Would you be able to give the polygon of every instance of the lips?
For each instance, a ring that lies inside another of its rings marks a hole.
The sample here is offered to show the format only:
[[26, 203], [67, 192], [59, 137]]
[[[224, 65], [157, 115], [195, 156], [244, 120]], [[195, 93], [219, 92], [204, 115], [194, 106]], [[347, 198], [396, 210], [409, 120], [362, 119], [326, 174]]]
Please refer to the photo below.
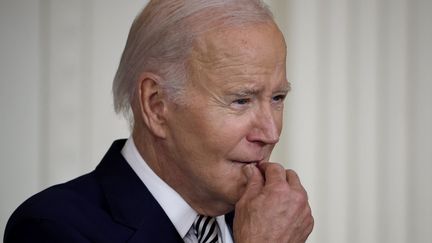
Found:
[[252, 163], [256, 163], [260, 162], [256, 160], [254, 161], [243, 161], [233, 160], [233, 162], [238, 163], [242, 163], [247, 164]]
[[266, 160], [266, 156], [262, 153], [244, 153], [240, 155], [233, 155], [228, 157], [228, 160], [235, 163], [244, 164], [259, 164], [265, 161]]
[[258, 164], [263, 161], [261, 160], [263, 159], [258, 159], [260, 160], [230, 160], [235, 163], [248, 164]]

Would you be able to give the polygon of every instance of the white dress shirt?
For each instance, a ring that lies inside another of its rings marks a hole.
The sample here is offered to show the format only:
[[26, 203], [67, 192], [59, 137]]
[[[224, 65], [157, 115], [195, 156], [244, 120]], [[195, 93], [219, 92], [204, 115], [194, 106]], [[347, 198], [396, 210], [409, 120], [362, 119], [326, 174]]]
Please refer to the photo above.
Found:
[[[157, 176], [140, 155], [135, 145], [132, 137], [129, 137], [121, 152], [123, 156], [134, 171], [145, 185], [156, 200], [165, 212], [173, 224], [180, 235], [186, 243], [196, 243], [197, 241], [196, 237], [190, 228], [198, 214], [176, 191], [167, 184], [158, 176]], [[229, 229], [225, 221], [224, 215], [216, 217], [220, 231], [219, 232], [219, 243], [233, 243], [232, 237]]]

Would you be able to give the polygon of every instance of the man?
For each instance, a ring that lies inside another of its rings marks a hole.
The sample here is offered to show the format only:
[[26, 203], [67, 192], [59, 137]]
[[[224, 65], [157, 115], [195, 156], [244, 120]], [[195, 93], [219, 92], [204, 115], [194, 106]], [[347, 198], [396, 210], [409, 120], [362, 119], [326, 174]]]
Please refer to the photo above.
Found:
[[130, 139], [116, 141], [93, 172], [61, 185], [54, 186], [32, 197], [19, 207], [8, 222], [4, 242], [238, 242], [304, 242], [314, 227], [306, 193], [294, 171], [283, 169], [280, 164], [267, 162], [281, 132], [284, 99], [290, 88], [285, 71], [286, 46], [282, 35], [264, 4], [257, 0], [152, 0], [133, 23], [113, 86], [114, 100], [117, 112], [123, 112], [131, 123], [132, 133]]

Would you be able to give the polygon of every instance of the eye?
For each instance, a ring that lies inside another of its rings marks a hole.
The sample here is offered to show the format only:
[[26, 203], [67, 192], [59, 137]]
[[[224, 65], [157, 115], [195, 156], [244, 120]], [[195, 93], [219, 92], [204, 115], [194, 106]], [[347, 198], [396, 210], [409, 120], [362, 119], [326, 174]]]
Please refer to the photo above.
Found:
[[250, 99], [248, 98], [240, 98], [242, 99], [237, 99], [233, 101], [233, 104], [240, 105], [245, 105], [249, 103], [250, 103]]
[[285, 99], [286, 95], [277, 95], [273, 97], [272, 100], [274, 102], [283, 102]]

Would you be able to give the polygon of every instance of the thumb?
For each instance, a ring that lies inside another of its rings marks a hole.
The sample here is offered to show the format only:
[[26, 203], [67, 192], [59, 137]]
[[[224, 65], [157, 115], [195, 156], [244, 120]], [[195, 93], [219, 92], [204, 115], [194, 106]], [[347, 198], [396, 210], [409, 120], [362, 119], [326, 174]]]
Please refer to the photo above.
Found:
[[264, 179], [262, 175], [256, 166], [251, 164], [247, 165], [243, 167], [243, 172], [247, 178], [247, 182], [245, 190], [243, 194], [242, 199], [247, 200], [254, 198], [260, 193], [264, 185]]

